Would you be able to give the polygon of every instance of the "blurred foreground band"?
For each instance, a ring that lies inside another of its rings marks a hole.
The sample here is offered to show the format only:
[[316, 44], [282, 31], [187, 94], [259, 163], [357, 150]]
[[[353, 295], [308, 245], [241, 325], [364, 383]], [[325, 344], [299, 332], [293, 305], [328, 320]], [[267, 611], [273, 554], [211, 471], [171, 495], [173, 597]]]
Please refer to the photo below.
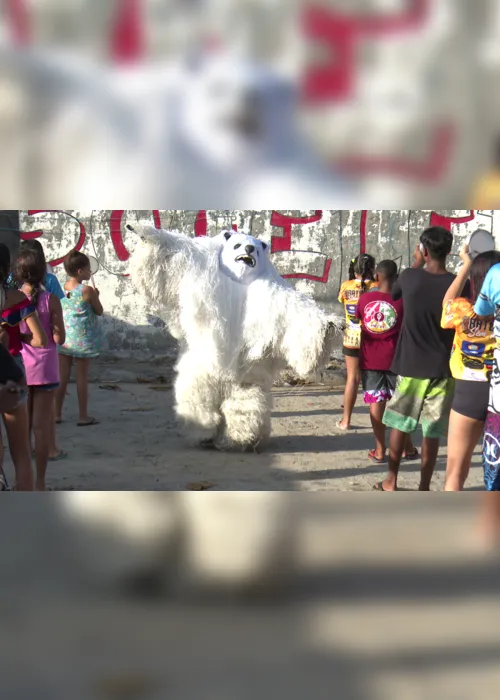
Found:
[[[0, 649], [2, 661], [2, 698], [152, 698], [252, 698], [257, 695], [298, 700], [306, 695], [364, 700], [476, 698], [488, 700], [497, 696], [500, 641], [498, 624], [498, 561], [479, 553], [476, 538], [478, 494], [463, 494], [459, 499], [399, 493], [397, 499], [370, 495], [222, 494], [209, 492], [201, 494], [67, 494], [49, 494], [44, 498], [7, 498], [0, 511], [0, 523], [5, 534], [1, 568], [2, 631]], [[131, 574], [155, 574], [164, 574], [165, 588], [130, 587]], [[191, 592], [167, 587], [181, 572]], [[282, 570], [281, 587], [266, 588], [276, 570]], [[255, 583], [260, 583], [260, 595], [255, 596]]]
[[492, 0], [295, 0], [114, 0], [105, 3], [11, 0], [3, 3], [0, 37], [0, 145], [5, 165], [0, 181], [4, 204], [21, 209], [29, 206], [106, 208], [119, 200], [131, 208], [336, 208], [467, 208], [478, 180], [496, 164], [500, 20], [499, 5]]

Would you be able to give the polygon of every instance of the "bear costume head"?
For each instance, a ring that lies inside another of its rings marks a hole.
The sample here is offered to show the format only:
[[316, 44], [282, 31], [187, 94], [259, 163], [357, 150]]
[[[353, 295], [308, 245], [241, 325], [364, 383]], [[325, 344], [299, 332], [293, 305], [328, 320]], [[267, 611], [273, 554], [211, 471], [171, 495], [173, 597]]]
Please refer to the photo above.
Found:
[[220, 270], [237, 282], [247, 285], [259, 278], [267, 276], [270, 268], [270, 261], [268, 251], [268, 247], [266, 243], [247, 234], [226, 230], [217, 236], [222, 243], [220, 254]]

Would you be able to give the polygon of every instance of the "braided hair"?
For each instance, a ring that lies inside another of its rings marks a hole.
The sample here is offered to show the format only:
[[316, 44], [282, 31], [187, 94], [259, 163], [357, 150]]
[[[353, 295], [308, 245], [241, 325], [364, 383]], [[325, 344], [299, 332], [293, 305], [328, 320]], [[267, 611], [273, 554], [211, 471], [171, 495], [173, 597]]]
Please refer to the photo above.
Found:
[[21, 285], [26, 284], [30, 286], [32, 290], [31, 297], [33, 303], [37, 308], [39, 296], [42, 291], [43, 284], [46, 272], [46, 265], [44, 257], [38, 250], [23, 247], [18, 255], [13, 268], [14, 276]]
[[368, 287], [367, 282], [373, 282], [375, 279], [375, 272], [376, 262], [373, 256], [366, 254], [361, 254], [351, 261], [349, 269], [349, 279], [353, 280], [359, 277], [361, 278], [361, 286], [362, 292], [367, 291]]

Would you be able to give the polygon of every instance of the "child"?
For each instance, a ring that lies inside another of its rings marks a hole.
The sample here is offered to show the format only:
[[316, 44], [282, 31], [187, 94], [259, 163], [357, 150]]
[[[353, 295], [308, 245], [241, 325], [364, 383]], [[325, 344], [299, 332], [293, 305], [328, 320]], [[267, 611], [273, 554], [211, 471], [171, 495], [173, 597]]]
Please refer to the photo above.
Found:
[[[29, 343], [33, 348], [44, 348], [47, 343], [47, 337], [40, 323], [36, 308], [23, 292], [10, 287], [5, 290], [5, 303], [2, 313], [1, 321], [5, 339], [8, 343], [8, 349], [12, 357], [25, 374], [22, 354], [23, 342]], [[33, 490], [33, 478], [30, 443], [29, 438], [29, 416], [27, 403], [28, 393], [24, 380], [21, 401], [15, 410], [4, 413], [3, 418], [6, 429], [10, 451], [16, 474], [16, 490]], [[10, 251], [4, 244], [0, 244], [0, 284], [4, 286], [10, 274], [11, 260]], [[0, 438], [0, 464], [3, 458], [3, 446]], [[21, 325], [24, 320], [23, 329], [27, 333], [23, 338]]]
[[396, 491], [400, 463], [405, 449], [407, 436], [413, 433], [421, 422], [423, 435], [420, 491], [429, 491], [437, 459], [441, 437], [446, 437], [454, 390], [454, 382], [450, 370], [450, 357], [454, 336], [453, 331], [443, 330], [441, 324], [443, 299], [455, 277], [446, 268], [447, 257], [451, 253], [453, 240], [452, 232], [439, 226], [427, 228], [420, 238], [420, 243], [416, 250], [413, 267], [404, 271], [400, 276], [392, 291], [393, 300], [403, 299], [404, 308], [403, 324], [391, 371], [398, 375], [395, 393], [384, 414], [384, 424], [392, 429], [390, 442], [389, 469], [385, 480], [375, 485], [374, 490]]
[[43, 285], [46, 291], [56, 296], [60, 301], [65, 297], [64, 293], [58, 279], [53, 273], [52, 268], [47, 264], [44, 250], [42, 244], [36, 239], [25, 241], [21, 242], [21, 251], [29, 249], [29, 250], [33, 250], [43, 257], [44, 265], [46, 269], [46, 272], [44, 276]]
[[343, 352], [346, 361], [347, 379], [344, 397], [344, 410], [342, 419], [337, 423], [337, 428], [343, 431], [350, 430], [351, 420], [359, 388], [360, 379], [359, 368], [359, 360], [361, 337], [361, 327], [356, 314], [357, 304], [362, 293], [371, 289], [375, 286], [374, 278], [375, 260], [371, 255], [360, 255], [352, 261], [349, 271], [349, 280], [342, 284], [339, 294], [338, 301], [344, 305], [346, 318], [346, 329], [344, 337]]
[[103, 315], [103, 308], [99, 299], [99, 291], [89, 286], [84, 286], [83, 282], [91, 280], [90, 260], [82, 253], [74, 251], [65, 258], [64, 266], [69, 279], [64, 286], [65, 296], [62, 303], [66, 333], [66, 342], [60, 349], [60, 369], [61, 383], [56, 396], [56, 422], [61, 423], [63, 406], [74, 360], [76, 365], [76, 373], [79, 408], [79, 419], [77, 425], [81, 427], [97, 425], [98, 421], [88, 415], [88, 376], [90, 359], [98, 357], [100, 349], [100, 330], [97, 317]]
[[[474, 305], [477, 301], [487, 274], [492, 267], [500, 262], [500, 253], [495, 251], [483, 253], [472, 260], [469, 253], [469, 246], [465, 244], [460, 253], [464, 265], [444, 298], [442, 327], [456, 330], [450, 366], [455, 382], [455, 393], [450, 418], [448, 437], [448, 454], [445, 485], [445, 491], [462, 491], [470, 469], [473, 452], [483, 432], [488, 410], [490, 387], [490, 378], [493, 367], [495, 340], [493, 333], [494, 315], [487, 318], [479, 318], [474, 311]], [[463, 291], [469, 276], [471, 281], [471, 294], [466, 296]]]
[[[383, 418], [387, 403], [392, 397], [395, 391], [396, 377], [391, 370], [403, 320], [403, 300], [393, 301], [391, 292], [398, 276], [397, 264], [391, 260], [386, 260], [377, 265], [375, 279], [378, 290], [363, 294], [360, 298], [355, 315], [361, 324], [360, 368], [365, 402], [370, 408], [370, 416], [376, 443], [375, 449], [368, 454], [369, 459], [376, 464], [383, 464], [386, 460], [385, 428]], [[418, 451], [413, 447], [409, 435], [404, 458], [411, 460], [418, 458]]]
[[[57, 277], [53, 274], [52, 269], [47, 263], [43, 247], [39, 240], [35, 239], [21, 242], [21, 251], [29, 250], [33, 250], [39, 254], [43, 259], [46, 269], [46, 273], [44, 277], [43, 284], [44, 289], [55, 296], [60, 300], [64, 299], [64, 293]], [[67, 454], [58, 447], [57, 440], [55, 412], [55, 391], [53, 397], [52, 413], [49, 450], [49, 461], [59, 461], [66, 458]]]
[[[474, 308], [476, 314], [486, 320], [494, 316], [494, 326], [493, 330], [495, 343], [488, 410], [486, 420], [483, 447], [483, 466], [485, 489], [490, 492], [500, 492], [500, 486], [500, 264], [496, 264], [489, 270]], [[496, 507], [500, 504], [496, 497], [492, 500], [490, 496], [491, 511], [489, 516], [494, 516]], [[497, 527], [500, 526], [500, 510], [496, 510], [497, 514]], [[485, 515], [488, 515], [487, 505], [485, 500]]]
[[[29, 390], [31, 426], [35, 436], [35, 453], [37, 472], [36, 491], [45, 491], [45, 480], [53, 422], [54, 391], [59, 385], [59, 367], [57, 346], [65, 342], [65, 334], [61, 302], [56, 296], [42, 289], [46, 273], [45, 257], [37, 249], [24, 248], [18, 256], [14, 270], [14, 277], [22, 285], [22, 291], [36, 308], [40, 321], [48, 340], [47, 345], [43, 348], [35, 348], [23, 343], [22, 354], [25, 367], [27, 383]], [[25, 334], [28, 330], [23, 322], [21, 329]]]

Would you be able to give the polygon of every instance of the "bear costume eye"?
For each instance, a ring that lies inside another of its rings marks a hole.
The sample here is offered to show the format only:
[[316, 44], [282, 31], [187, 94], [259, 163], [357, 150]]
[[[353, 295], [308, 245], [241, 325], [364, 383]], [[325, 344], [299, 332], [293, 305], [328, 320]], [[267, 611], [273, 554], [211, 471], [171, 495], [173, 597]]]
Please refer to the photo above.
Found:
[[261, 243], [263, 250], [266, 250], [268, 246], [268, 244], [262, 241]]
[[228, 231], [224, 233], [224, 237], [227, 242], [232, 235], [232, 233]]
[[241, 243], [239, 243], [235, 245], [234, 248], [235, 250], [241, 247]]

